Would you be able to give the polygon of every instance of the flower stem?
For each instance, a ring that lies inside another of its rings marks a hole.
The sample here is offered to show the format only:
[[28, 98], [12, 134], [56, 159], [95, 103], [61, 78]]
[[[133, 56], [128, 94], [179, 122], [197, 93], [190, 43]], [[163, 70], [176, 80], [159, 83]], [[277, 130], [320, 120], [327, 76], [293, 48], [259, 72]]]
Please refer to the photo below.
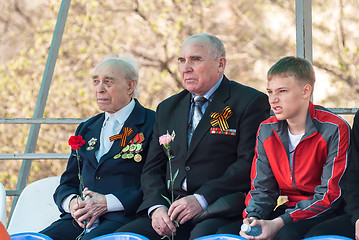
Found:
[[[175, 202], [174, 201], [174, 189], [173, 191], [174, 183], [172, 169], [171, 155], [170, 154], [169, 146], [167, 147], [166, 147], [168, 159], [169, 159], [170, 176], [171, 192], [171, 203]], [[171, 236], [171, 240], [174, 240], [174, 234], [172, 231]]]
[[171, 191], [171, 203], [175, 202], [174, 201], [173, 184], [174, 186], [173, 175], [172, 170], [171, 157], [170, 153], [169, 148], [166, 148], [169, 161], [170, 175]]
[[81, 173], [80, 160], [81, 162], [80, 157], [78, 151], [78, 149], [74, 150], [76, 151], [76, 155], [78, 166], [78, 176], [80, 184], [80, 186], [81, 192], [84, 188], [84, 185]]

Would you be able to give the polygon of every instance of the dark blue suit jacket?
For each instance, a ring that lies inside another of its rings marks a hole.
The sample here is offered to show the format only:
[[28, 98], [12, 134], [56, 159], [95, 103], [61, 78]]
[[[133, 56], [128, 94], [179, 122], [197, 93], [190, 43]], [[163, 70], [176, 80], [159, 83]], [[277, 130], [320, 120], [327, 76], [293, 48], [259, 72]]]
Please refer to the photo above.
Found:
[[[145, 108], [135, 99], [135, 106], [132, 112], [124, 124], [124, 127], [130, 127], [133, 131], [131, 135], [127, 137], [126, 141], [127, 145], [138, 133], [143, 133], [145, 139], [142, 143], [142, 151], [138, 153], [142, 156], [142, 161], [136, 162], [133, 157], [129, 159], [124, 159], [121, 154], [121, 158], [114, 158], [114, 156], [120, 153], [123, 148], [120, 144], [121, 139], [114, 141], [112, 148], [97, 162], [95, 151], [99, 150], [100, 142], [100, 133], [105, 114], [101, 113], [80, 124], [76, 131], [76, 135], [81, 135], [86, 142], [79, 150], [81, 161], [81, 171], [84, 183], [84, 186], [95, 192], [103, 194], [112, 194], [118, 198], [124, 207], [125, 211], [109, 212], [101, 217], [126, 223], [133, 219], [136, 211], [142, 200], [142, 192], [141, 188], [140, 177], [147, 154], [150, 140], [155, 119], [155, 112]], [[78, 165], [74, 150], [68, 161], [66, 171], [62, 174], [60, 183], [54, 195], [54, 199], [59, 208], [62, 213], [61, 218], [71, 218], [70, 214], [64, 212], [61, 206], [61, 203], [65, 197], [71, 194], [80, 194], [78, 174]], [[90, 139], [97, 138], [93, 149], [88, 149]]]

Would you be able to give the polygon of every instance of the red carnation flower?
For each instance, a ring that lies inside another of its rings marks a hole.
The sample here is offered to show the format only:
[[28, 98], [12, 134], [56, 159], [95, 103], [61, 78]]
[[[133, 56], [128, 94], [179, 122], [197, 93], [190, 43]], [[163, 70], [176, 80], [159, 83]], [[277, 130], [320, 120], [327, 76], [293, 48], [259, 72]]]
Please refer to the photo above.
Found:
[[79, 136], [71, 136], [68, 141], [69, 144], [73, 150], [75, 150], [80, 149], [80, 148], [84, 143], [85, 145], [85, 140], [83, 139], [81, 135], [77, 135]]

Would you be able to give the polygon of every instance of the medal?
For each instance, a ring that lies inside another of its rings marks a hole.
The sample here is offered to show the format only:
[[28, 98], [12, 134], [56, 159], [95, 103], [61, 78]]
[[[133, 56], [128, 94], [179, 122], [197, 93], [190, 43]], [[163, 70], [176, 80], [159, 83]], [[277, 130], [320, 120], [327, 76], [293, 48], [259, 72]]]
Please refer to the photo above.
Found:
[[136, 152], [140, 152], [142, 148], [142, 144], [141, 143], [137, 143], [139, 144], [136, 144]]
[[140, 154], [136, 154], [134, 157], [134, 161], [139, 162], [143, 161], [142, 160], [142, 156]]
[[134, 157], [134, 154], [130, 153], [128, 155], [127, 153], [127, 158], [130, 159]]
[[120, 153], [116, 155], [112, 158], [117, 159], [121, 157], [121, 153]]
[[129, 150], [130, 152], [134, 152], [136, 149], [136, 144], [131, 144], [129, 148]]
[[129, 145], [126, 145], [122, 150], [122, 152], [127, 152], [129, 149]]

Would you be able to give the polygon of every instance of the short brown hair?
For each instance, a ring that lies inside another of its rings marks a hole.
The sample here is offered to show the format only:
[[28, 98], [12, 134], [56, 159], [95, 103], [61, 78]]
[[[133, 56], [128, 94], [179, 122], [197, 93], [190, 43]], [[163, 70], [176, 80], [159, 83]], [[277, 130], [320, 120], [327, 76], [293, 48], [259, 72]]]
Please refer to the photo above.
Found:
[[313, 67], [311, 63], [307, 60], [302, 58], [292, 56], [288, 56], [283, 58], [282, 58], [277, 62], [268, 70], [267, 75], [267, 79], [270, 80], [274, 75], [287, 76], [293, 76], [298, 80], [303, 82], [308, 83], [314, 88], [315, 80], [315, 75]]

